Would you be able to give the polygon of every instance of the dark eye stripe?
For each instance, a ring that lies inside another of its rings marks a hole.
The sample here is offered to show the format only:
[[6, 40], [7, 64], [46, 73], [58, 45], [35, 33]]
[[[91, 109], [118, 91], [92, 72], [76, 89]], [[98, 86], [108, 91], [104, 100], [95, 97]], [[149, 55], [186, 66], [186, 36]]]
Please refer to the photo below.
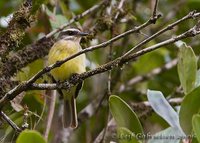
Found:
[[62, 31], [59, 36], [59, 37], [63, 36], [67, 36], [68, 35], [69, 36], [78, 35], [79, 31], [73, 30], [65, 30], [67, 31]]

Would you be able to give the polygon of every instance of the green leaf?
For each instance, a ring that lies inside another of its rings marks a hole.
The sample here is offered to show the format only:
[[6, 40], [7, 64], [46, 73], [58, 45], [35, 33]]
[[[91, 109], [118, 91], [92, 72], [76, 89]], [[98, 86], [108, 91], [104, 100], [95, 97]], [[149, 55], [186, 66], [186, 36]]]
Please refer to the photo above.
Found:
[[[178, 143], [180, 142], [180, 138], [179, 140], [178, 137], [182, 137], [182, 136], [181, 132], [176, 128], [170, 127], [166, 129], [159, 132], [152, 136], [152, 139], [148, 140], [148, 143]], [[169, 139], [162, 139], [159, 137], [167, 137], [165, 138], [169, 137]], [[174, 136], [174, 139], [170, 139], [171, 136], [173, 138]]]
[[157, 114], [161, 116], [171, 127], [174, 127], [180, 130], [181, 133], [182, 131], [182, 130], [179, 123], [179, 119], [178, 115], [168, 102], [160, 91], [148, 90], [147, 93], [148, 100], [151, 106]]
[[195, 87], [195, 83], [197, 71], [197, 60], [195, 54], [190, 46], [188, 46], [185, 44], [184, 44], [179, 48], [178, 59], [178, 63], [177, 68], [178, 66], [178, 72], [179, 78], [185, 94], [186, 94], [192, 91]]
[[119, 127], [118, 129], [117, 127], [117, 139], [119, 143], [139, 143], [139, 142], [135, 137], [133, 133], [128, 129], [123, 127]]
[[192, 132], [192, 119], [193, 115], [198, 113], [200, 109], [200, 103], [199, 105], [200, 97], [199, 95], [200, 91], [200, 85], [199, 87], [193, 90], [192, 92], [185, 96], [182, 102], [179, 115], [180, 124], [184, 132], [188, 135], [190, 135]]
[[200, 115], [198, 114], [194, 115], [192, 118], [192, 122], [193, 130], [197, 138], [198, 142], [200, 142]]
[[199, 4], [200, 6], [200, 1], [198, 0], [187, 0], [186, 2], [188, 3], [186, 3], [188, 7], [190, 10], [194, 10], [194, 9], [198, 11], [200, 10]]
[[128, 104], [119, 97], [114, 95], [111, 95], [109, 99], [109, 104], [112, 116], [113, 116], [119, 128], [120, 127], [125, 127], [129, 129], [131, 131], [137, 134], [138, 133], [143, 133], [143, 130], [140, 122], [136, 115], [133, 111]]
[[46, 143], [45, 139], [43, 137], [39, 132], [32, 130], [24, 130], [24, 131], [20, 133], [19, 137], [17, 139], [16, 143]]

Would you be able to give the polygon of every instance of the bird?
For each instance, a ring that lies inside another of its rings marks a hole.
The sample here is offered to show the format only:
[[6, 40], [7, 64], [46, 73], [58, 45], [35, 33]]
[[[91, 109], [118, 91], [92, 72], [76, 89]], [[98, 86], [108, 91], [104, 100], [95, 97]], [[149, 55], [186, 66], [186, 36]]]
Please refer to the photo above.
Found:
[[[80, 43], [81, 38], [88, 35], [88, 33], [80, 31], [79, 29], [73, 28], [69, 28], [60, 32], [60, 33], [57, 38], [57, 40], [51, 48], [48, 55], [48, 65], [50, 65], [54, 64], [58, 61], [64, 60], [66, 58], [82, 50]], [[76, 128], [78, 125], [77, 115], [76, 106], [76, 98], [82, 86], [82, 83], [79, 83], [79, 84], [73, 87], [68, 90], [63, 90], [63, 89], [58, 93], [62, 94], [64, 102], [63, 117], [63, 122], [64, 128], [69, 128], [67, 127]], [[50, 71], [51, 76], [52, 75], [56, 82], [62, 82], [70, 79], [70, 77], [76, 74], [80, 74], [86, 71], [86, 58], [85, 54], [82, 54], [66, 62], [59, 67], [54, 69]]]

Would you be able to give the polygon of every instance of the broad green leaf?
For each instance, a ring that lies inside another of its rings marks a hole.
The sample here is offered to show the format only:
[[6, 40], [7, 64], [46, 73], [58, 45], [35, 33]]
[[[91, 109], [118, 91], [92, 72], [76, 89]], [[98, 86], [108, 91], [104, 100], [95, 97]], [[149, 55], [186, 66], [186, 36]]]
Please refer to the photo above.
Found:
[[43, 137], [39, 132], [32, 130], [24, 130], [24, 131], [20, 133], [19, 137], [17, 139], [16, 143], [46, 143], [45, 139]]
[[186, 94], [192, 91], [195, 87], [195, 83], [197, 71], [197, 60], [195, 54], [190, 46], [188, 46], [185, 44], [184, 44], [179, 48], [178, 59], [178, 63], [177, 67], [178, 69], [178, 73], [181, 85], [183, 88], [185, 94]]
[[194, 115], [192, 118], [192, 122], [193, 130], [197, 138], [198, 142], [200, 142], [200, 115], [198, 114]]
[[200, 10], [199, 4], [200, 6], [200, 1], [198, 0], [187, 0], [186, 3], [187, 1], [187, 5], [190, 10], [194, 10], [194, 9], [198, 11]]
[[119, 127], [118, 129], [117, 127], [117, 139], [119, 143], [141, 143], [136, 139], [135, 134], [134, 134], [128, 129], [123, 127]]
[[161, 116], [171, 127], [174, 127], [180, 130], [181, 133], [182, 131], [182, 130], [179, 123], [179, 119], [178, 115], [168, 102], [160, 91], [148, 90], [147, 93], [148, 100], [151, 106], [157, 114]]
[[[180, 137], [182, 137], [182, 134], [177, 128], [171, 127], [168, 128], [159, 132], [152, 136], [152, 139], [148, 140], [148, 143], [179, 143], [180, 141]], [[163, 138], [163, 139], [161, 138], [162, 136]]]
[[183, 102], [182, 102], [180, 110], [179, 115], [180, 124], [183, 130], [186, 134], [186, 135], [190, 135], [192, 132], [192, 119], [193, 115], [198, 113], [200, 109], [200, 103], [199, 105], [200, 97], [200, 85], [199, 87], [195, 89], [190, 93], [184, 97]]
[[143, 130], [140, 122], [136, 115], [133, 111], [128, 104], [119, 97], [114, 95], [111, 95], [109, 99], [109, 104], [111, 113], [115, 120], [119, 128], [120, 127], [124, 127], [128, 128], [128, 129], [136, 134], [139, 133], [143, 133]]

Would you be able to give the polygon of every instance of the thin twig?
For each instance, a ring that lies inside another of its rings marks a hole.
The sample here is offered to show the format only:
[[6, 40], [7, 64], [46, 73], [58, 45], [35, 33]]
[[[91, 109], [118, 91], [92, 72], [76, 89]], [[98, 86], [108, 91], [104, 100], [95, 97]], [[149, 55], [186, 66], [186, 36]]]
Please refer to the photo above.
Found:
[[119, 92], [118, 90], [119, 93], [123, 92], [129, 88], [127, 87], [129, 87], [137, 83], [141, 82], [145, 80], [145, 81], [155, 76], [156, 75], [157, 75], [164, 72], [165, 71], [170, 69], [176, 66], [177, 62], [177, 59], [175, 59], [165, 64], [164, 66], [157, 68], [154, 69], [145, 75], [140, 75], [133, 78], [128, 81], [124, 84], [121, 84], [119, 88]]
[[107, 3], [108, 1], [109, 0], [105, 0], [99, 3], [100, 4], [95, 5], [89, 9], [80, 14], [76, 16], [67, 23], [61, 26], [57, 29], [54, 30], [45, 36], [47, 38], [48, 38], [54, 35], [58, 32], [61, 31], [68, 26], [82, 18], [98, 9], [99, 8], [103, 5]]
[[[95, 143], [101, 143], [102, 140], [100, 139], [102, 139], [105, 128], [98, 134], [98, 135], [94, 141], [92, 142]], [[115, 125], [116, 127], [116, 125], [113, 118], [108, 122], [108, 128]]]
[[[80, 123], [84, 122], [84, 121], [92, 116], [97, 113], [97, 112], [100, 108], [100, 106], [105, 98], [107, 94], [106, 94], [101, 97], [103, 98], [96, 99], [89, 104], [80, 112], [78, 117], [79, 121], [79, 125], [80, 127]], [[177, 61], [177, 59], [175, 59], [170, 62], [166, 64], [162, 67], [158, 68], [156, 68], [146, 75], [145, 74], [145, 78], [143, 78], [144, 74], [143, 76], [138, 76], [134, 78], [127, 82], [127, 85], [133, 85], [144, 80], [149, 80], [147, 79], [151, 78], [156, 75], [163, 72], [163, 71], [168, 70], [172, 68], [176, 65]], [[149, 106], [151, 105], [145, 101], [144, 102], [136, 103], [130, 103], [131, 107], [135, 110], [141, 110], [143, 111], [145, 107], [144, 106], [144, 105]], [[171, 98], [173, 99], [169, 99], [170, 104], [174, 106], [175, 105], [180, 104], [182, 100], [182, 98]], [[139, 115], [141, 117], [145, 116], [148, 112], [152, 111], [153, 110], [148, 110]], [[105, 130], [104, 129], [101, 135], [100, 133], [98, 139], [96, 139], [96, 143], [98, 140], [98, 142], [100, 141], [100, 137], [103, 137], [103, 132], [105, 132]], [[124, 91], [126, 89], [122, 89], [118, 92], [120, 93]], [[72, 133], [70, 129], [69, 134], [70, 135]], [[120, 87], [121, 89], [121, 86]]]
[[[106, 100], [108, 101], [109, 100], [109, 96], [113, 93], [111, 93], [111, 88], [112, 74], [112, 70], [109, 70], [108, 73], [107, 89], [107, 96]], [[103, 131], [102, 142], [104, 143], [104, 139], [106, 134], [108, 125], [108, 121], [109, 121], [111, 116], [110, 113], [108, 103], [107, 106], [107, 116], [105, 128], [104, 133]], [[112, 61], [112, 54], [113, 44], [111, 43], [109, 47], [108, 61]], [[114, 26], [112, 25], [110, 29], [111, 37], [112, 39], [113, 35], [113, 30]]]
[[114, 18], [115, 22], [117, 20], [119, 15], [122, 10], [123, 5], [125, 1], [126, 0], [121, 0], [118, 6], [118, 11], [115, 16]]
[[[85, 79], [94, 75], [102, 73], [117, 67], [119, 67], [134, 59], [152, 51], [153, 51], [164, 46], [166, 46], [182, 39], [195, 36], [199, 34], [200, 32], [200, 31], [197, 31], [196, 26], [192, 28], [184, 33], [177, 36], [164, 41], [149, 47], [139, 51], [135, 53], [128, 56], [124, 56], [124, 55], [116, 59], [101, 66], [95, 69], [83, 73], [79, 75], [72, 81], [67, 81], [63, 83], [55, 84], [34, 84], [30, 85], [30, 88], [35, 89], [41, 90], [46, 89], [54, 90], [55, 89], [68, 89], [70, 88], [79, 82]], [[15, 90], [19, 90], [17, 89], [16, 88], [13, 92], [11, 89], [10, 93], [6, 93], [11, 95], [16, 92], [15, 91]], [[6, 99], [2, 98], [0, 101], [0, 106]], [[7, 96], [3, 97], [5, 98]]]
[[[128, 34], [134, 33], [142, 29], [151, 24], [150, 21], [150, 20], [137, 27], [123, 33], [105, 42], [95, 46], [92, 46], [88, 48], [84, 49], [77, 53], [61, 61], [59, 61], [52, 65], [48, 66], [40, 71], [27, 81], [20, 84], [13, 89], [8, 93], [7, 93], [8, 95], [13, 94], [14, 91], [16, 95], [17, 94], [18, 94], [25, 90], [38, 79], [44, 74], [50, 71], [55, 68], [60, 66], [69, 60], [75, 58], [75, 57], [87, 52], [104, 47], [105, 47], [113, 42], [114, 42], [125, 36], [130, 35]], [[13, 98], [6, 95], [0, 101], [0, 105], [1, 103], [1, 101], [6, 99], [7, 100], [9, 98]], [[1, 104], [0, 107], [1, 109]]]
[[157, 11], [159, 0], [155, 0], [155, 4], [153, 9], [153, 13], [152, 16], [155, 17], [157, 16]]
[[5, 120], [17, 133], [19, 133], [23, 130], [19, 128], [7, 115], [2, 111], [0, 111], [1, 118]]
[[48, 112], [47, 121], [45, 132], [44, 137], [46, 140], [47, 142], [49, 134], [51, 127], [52, 122], [55, 109], [56, 96], [56, 92], [54, 89], [53, 94], [51, 91], [52, 94], [51, 95], [49, 108]]
[[[131, 106], [135, 111], [146, 108], [151, 108], [151, 106], [149, 102], [150, 101], [142, 101], [144, 102], [135, 103], [131, 102], [130, 104]], [[183, 99], [184, 98], [172, 98], [167, 101], [171, 104], [170, 105], [174, 106], [179, 105], [182, 103]]]
[[[53, 44], [54, 43], [53, 36], [58, 32], [62, 30], [73, 23], [93, 12], [109, 2], [108, 0], [105, 0], [99, 3], [100, 4], [95, 5], [89, 9], [69, 20], [69, 23], [67, 23], [54, 30], [45, 36], [36, 41], [35, 43], [27, 46], [22, 50], [17, 51], [15, 54], [10, 57], [7, 58], [9, 59], [4, 62], [6, 63], [2, 63], [3, 65], [1, 69], [0, 68], [0, 73], [1, 77], [12, 77], [15, 72], [23, 67], [24, 67], [29, 63], [35, 60], [36, 59], [41, 58], [47, 54], [49, 50], [49, 49]], [[12, 65], [14, 64], [15, 66]], [[1, 52], [0, 54], [1, 56]]]
[[[110, 70], [114, 68], [122, 65], [140, 56], [157, 49], [161, 47], [162, 46], [168, 45], [182, 39], [189, 37], [193, 37], [199, 34], [199, 26], [197, 25], [184, 33], [173, 38], [171, 38], [167, 40], [139, 51], [131, 55], [127, 56], [126, 54], [100, 67], [85, 73], [81, 74], [74, 80], [70, 82], [67, 82], [63, 85], [67, 88], [69, 88], [73, 86], [77, 83], [87, 78], [96, 74], [102, 73], [106, 71]], [[2, 108], [7, 102], [11, 100], [15, 97], [20, 93], [25, 90], [29, 89], [36, 80], [44, 74], [54, 68], [58, 67], [64, 63], [68, 60], [73, 58], [83, 53], [83, 51], [90, 51], [98, 48], [102, 46], [103, 45], [109, 44], [111, 43], [117, 39], [121, 37], [117, 36], [110, 40], [109, 41], [110, 43], [106, 42], [96, 46], [95, 47], [93, 46], [88, 49], [88, 48], [68, 58], [63, 61], [60, 61], [55, 64], [52, 65], [45, 68], [39, 72], [29, 80], [20, 84], [13, 89], [11, 90], [7, 93], [5, 95], [0, 101], [0, 108]], [[194, 13], [194, 12], [190, 14], [189, 15], [187, 18], [192, 18], [200, 15], [200, 13]], [[140, 26], [140, 28], [144, 27], [150, 23], [148, 22], [147, 22]], [[56, 87], [61, 88], [60, 87], [60, 83], [58, 87], [58, 85], [54, 86], [54, 90], [55, 88]], [[135, 29], [131, 29], [134, 31], [139, 29], [137, 26]], [[125, 34], [126, 36], [127, 32], [126, 32], [122, 34], [121, 35], [121, 36]], [[41, 88], [40, 86], [37, 87]], [[51, 88], [53, 87], [52, 85]]]
[[195, 11], [193, 11], [191, 12], [182, 18], [171, 24], [170, 24], [164, 28], [157, 32], [151, 36], [145, 39], [141, 42], [139, 43], [126, 53], [124, 56], [126, 56], [130, 54], [135, 51], [139, 50], [141, 47], [143, 45], [147, 43], [153, 39], [167, 31], [172, 29], [177, 25], [189, 19], [196, 18], [194, 17], [199, 17], [200, 15], [200, 13], [195, 13]]
[[105, 47], [114, 42], [128, 35], [136, 32], [144, 28], [150, 24], [152, 24], [148, 21], [143, 24], [137, 27], [123, 33], [105, 42], [98, 45], [92, 46], [88, 48], [84, 49], [77, 53], [61, 61], [57, 61], [56, 63], [49, 66], [48, 66], [42, 70], [37, 73], [37, 74], [27, 81], [27, 85], [28, 83], [32, 84], [33, 83], [44, 74], [50, 71], [55, 68], [56, 68], [60, 66], [64, 63], [84, 53], [95, 50], [100, 48]]
[[[107, 102], [109, 98], [109, 97], [112, 93], [111, 92], [111, 88], [112, 74], [112, 70], [109, 70], [108, 73], [107, 89]], [[115, 23], [117, 20], [119, 15], [122, 10], [123, 5], [125, 1], [126, 0], [122, 0], [119, 2], [118, 9], [118, 10], [114, 18], [113, 22]], [[108, 114], [107, 117], [105, 129], [103, 133], [102, 140], [103, 143], [104, 141], [104, 140], [108, 127], [107, 129], [108, 125], [108, 121], [110, 120], [111, 116], [109, 109], [109, 106], [107, 105]], [[112, 59], [113, 48], [113, 44], [111, 43], [109, 47], [109, 50], [108, 61], [111, 61]], [[111, 36], [111, 40], [113, 37], [114, 25], [112, 25], [110, 29]]]

